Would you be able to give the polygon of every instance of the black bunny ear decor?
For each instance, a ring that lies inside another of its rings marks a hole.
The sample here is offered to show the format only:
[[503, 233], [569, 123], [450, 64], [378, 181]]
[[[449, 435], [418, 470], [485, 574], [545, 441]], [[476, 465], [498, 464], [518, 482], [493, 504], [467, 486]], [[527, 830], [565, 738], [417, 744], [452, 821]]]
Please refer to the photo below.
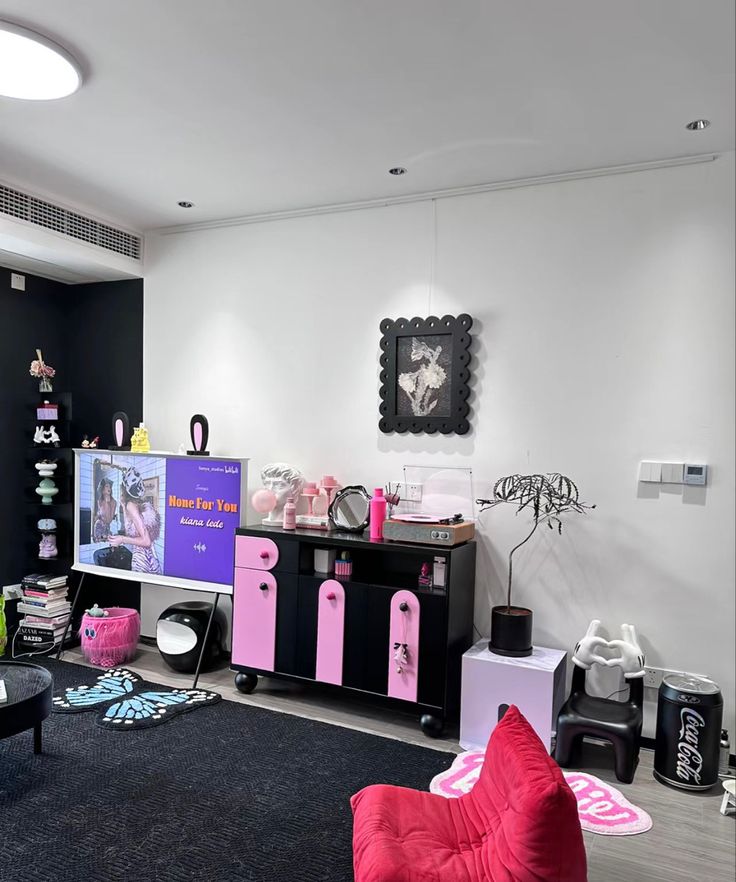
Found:
[[129, 418], [127, 413], [121, 411], [113, 414], [112, 421], [112, 430], [113, 444], [107, 449], [114, 450], [125, 451], [130, 450], [130, 431]]
[[191, 417], [190, 424], [190, 432], [193, 449], [186, 452], [190, 455], [205, 456], [209, 456], [209, 452], [206, 449], [209, 433], [209, 427], [207, 418], [201, 414], [196, 414]]

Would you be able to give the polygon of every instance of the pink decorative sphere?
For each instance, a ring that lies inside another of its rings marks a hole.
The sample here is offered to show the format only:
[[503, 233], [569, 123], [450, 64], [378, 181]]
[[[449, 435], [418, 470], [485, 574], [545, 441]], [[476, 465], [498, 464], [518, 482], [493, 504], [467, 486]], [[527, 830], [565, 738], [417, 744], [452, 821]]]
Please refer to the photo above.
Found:
[[266, 514], [272, 511], [275, 507], [277, 503], [277, 499], [274, 493], [270, 490], [265, 489], [261, 489], [253, 493], [251, 499], [251, 503], [256, 512]]

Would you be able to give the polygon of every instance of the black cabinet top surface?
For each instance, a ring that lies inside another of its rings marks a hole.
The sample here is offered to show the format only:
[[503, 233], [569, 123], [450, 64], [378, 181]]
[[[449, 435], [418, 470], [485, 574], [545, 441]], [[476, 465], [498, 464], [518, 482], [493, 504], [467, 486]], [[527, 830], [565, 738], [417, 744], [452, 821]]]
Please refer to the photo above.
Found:
[[467, 545], [474, 545], [474, 540], [452, 546], [390, 541], [382, 539], [369, 539], [368, 529], [362, 533], [355, 533], [298, 528], [294, 530], [285, 530], [279, 526], [269, 527], [257, 523], [240, 528], [236, 531], [237, 535], [253, 535], [284, 539], [291, 539], [306, 543], [324, 547], [373, 549], [378, 548], [399, 552], [446, 554], [451, 553], [454, 549]]

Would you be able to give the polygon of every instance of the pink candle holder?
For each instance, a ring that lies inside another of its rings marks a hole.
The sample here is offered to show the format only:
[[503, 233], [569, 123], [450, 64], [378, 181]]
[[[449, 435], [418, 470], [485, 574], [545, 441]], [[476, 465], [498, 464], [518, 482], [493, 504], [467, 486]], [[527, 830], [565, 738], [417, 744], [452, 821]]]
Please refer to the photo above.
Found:
[[314, 516], [313, 507], [313, 501], [315, 497], [319, 495], [320, 491], [315, 482], [306, 482], [303, 487], [301, 495], [307, 498], [307, 504], [308, 506], [307, 515], [311, 517]]
[[332, 503], [332, 500], [340, 485], [333, 475], [324, 475], [320, 483], [320, 486], [327, 496], [328, 506]]

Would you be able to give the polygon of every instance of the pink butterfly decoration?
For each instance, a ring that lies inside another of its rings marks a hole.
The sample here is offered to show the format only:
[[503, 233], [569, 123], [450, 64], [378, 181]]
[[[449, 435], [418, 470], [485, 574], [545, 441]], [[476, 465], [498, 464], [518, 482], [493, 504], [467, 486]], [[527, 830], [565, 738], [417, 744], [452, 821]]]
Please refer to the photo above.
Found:
[[[604, 835], [630, 835], [645, 832], [653, 827], [651, 817], [640, 808], [634, 805], [617, 789], [593, 775], [577, 771], [563, 771], [563, 775], [576, 797], [580, 822], [583, 830]], [[468, 751], [457, 756], [448, 770], [437, 775], [430, 784], [430, 792], [448, 798], [457, 798], [470, 791], [479, 777], [484, 758], [484, 751]]]

